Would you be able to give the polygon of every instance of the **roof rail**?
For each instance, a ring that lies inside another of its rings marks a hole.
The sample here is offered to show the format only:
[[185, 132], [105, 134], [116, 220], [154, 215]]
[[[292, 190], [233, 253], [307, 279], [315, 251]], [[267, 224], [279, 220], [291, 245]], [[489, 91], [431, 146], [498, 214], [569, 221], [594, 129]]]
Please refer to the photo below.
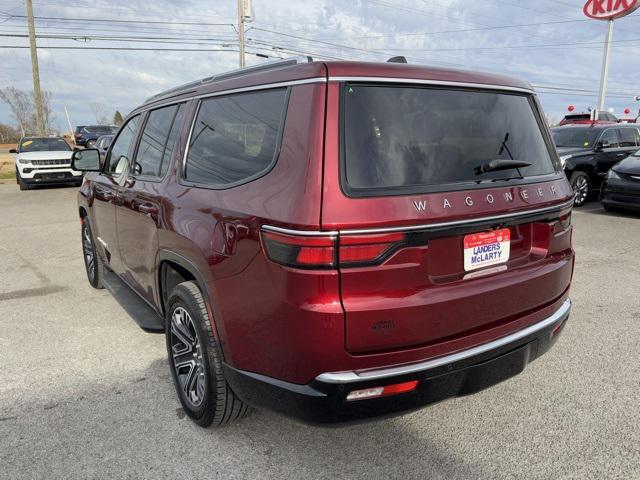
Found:
[[248, 67], [236, 69], [216, 75], [204, 78], [200, 80], [190, 82], [161, 92], [152, 96], [145, 100], [144, 104], [166, 97], [179, 94], [204, 84], [226, 79], [239, 77], [257, 72], [269, 70], [302, 63], [308, 63], [313, 62], [313, 58], [309, 56], [296, 56], [280, 60], [265, 62]]

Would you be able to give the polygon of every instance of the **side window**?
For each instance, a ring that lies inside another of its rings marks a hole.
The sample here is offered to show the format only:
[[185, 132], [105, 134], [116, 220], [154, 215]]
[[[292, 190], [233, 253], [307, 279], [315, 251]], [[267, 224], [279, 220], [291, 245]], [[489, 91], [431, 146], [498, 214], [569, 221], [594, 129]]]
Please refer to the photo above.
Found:
[[275, 160], [284, 119], [287, 95], [287, 89], [274, 89], [263, 91], [210, 98], [202, 100], [191, 134], [185, 173], [185, 179], [192, 182], [218, 187], [231, 186], [258, 176], [269, 168]]
[[606, 148], [616, 148], [619, 146], [619, 142], [618, 138], [617, 129], [607, 129], [602, 135], [600, 141], [604, 144], [608, 144]]
[[118, 136], [115, 140], [109, 155], [108, 163], [105, 167], [105, 173], [110, 174], [119, 174], [125, 171], [127, 167], [129, 151], [135, 136], [136, 129], [140, 118], [139, 114], [129, 120], [122, 128]]
[[619, 134], [620, 138], [620, 147], [634, 147], [637, 145], [636, 138], [637, 134], [637, 130], [633, 128], [625, 128], [623, 129], [618, 129]]
[[141, 176], [160, 177], [166, 172], [171, 159], [178, 130], [181, 123], [184, 107], [180, 104], [154, 110], [149, 113], [135, 158], [134, 173]]
[[640, 146], [640, 130], [633, 128], [635, 129], [632, 129], [634, 136], [636, 144], [636, 146]]

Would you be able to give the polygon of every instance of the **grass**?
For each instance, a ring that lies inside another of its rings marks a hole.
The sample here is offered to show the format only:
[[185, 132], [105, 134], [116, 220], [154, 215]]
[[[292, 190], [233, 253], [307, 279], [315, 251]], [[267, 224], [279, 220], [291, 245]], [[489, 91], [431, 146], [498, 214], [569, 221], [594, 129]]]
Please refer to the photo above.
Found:
[[13, 179], [15, 179], [15, 170], [7, 170], [9, 171], [0, 172], [0, 180]]

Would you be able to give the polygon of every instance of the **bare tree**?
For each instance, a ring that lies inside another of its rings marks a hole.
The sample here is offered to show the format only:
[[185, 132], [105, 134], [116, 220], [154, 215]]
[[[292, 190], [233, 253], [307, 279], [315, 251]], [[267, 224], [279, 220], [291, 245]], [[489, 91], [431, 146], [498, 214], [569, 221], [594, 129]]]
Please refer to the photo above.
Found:
[[93, 101], [89, 103], [89, 104], [95, 116], [96, 123], [100, 125], [108, 125], [109, 123], [108, 117], [106, 116], [105, 109], [105, 105], [100, 102]]
[[[23, 91], [13, 87], [7, 87], [0, 90], [0, 99], [6, 102], [9, 106], [21, 132], [23, 135], [30, 134], [37, 134], [38, 130], [37, 128], [35, 106], [32, 93]], [[52, 132], [52, 125], [54, 117], [51, 107], [51, 93], [43, 90], [42, 95], [45, 131], [48, 133]]]

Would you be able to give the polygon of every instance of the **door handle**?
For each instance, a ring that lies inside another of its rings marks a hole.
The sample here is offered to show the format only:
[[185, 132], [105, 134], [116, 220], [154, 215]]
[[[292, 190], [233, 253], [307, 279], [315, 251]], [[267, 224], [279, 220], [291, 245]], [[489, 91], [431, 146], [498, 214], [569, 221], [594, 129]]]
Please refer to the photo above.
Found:
[[157, 207], [147, 203], [136, 206], [139, 212], [140, 211], [141, 213], [155, 215], [159, 213], [159, 209]]

